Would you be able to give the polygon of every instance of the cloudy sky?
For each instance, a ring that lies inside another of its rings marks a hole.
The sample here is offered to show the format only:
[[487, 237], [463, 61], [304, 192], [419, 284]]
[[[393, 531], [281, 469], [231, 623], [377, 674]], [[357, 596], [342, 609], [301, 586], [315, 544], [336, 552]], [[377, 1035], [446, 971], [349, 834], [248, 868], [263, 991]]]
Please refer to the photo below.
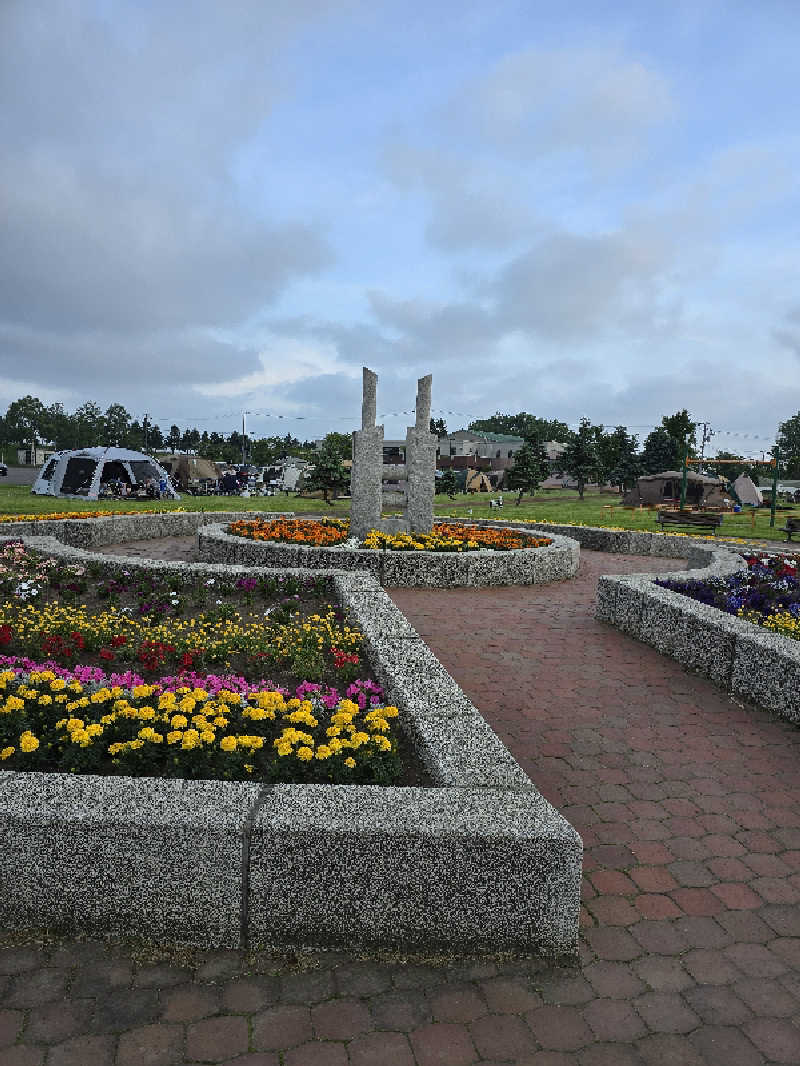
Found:
[[391, 437], [408, 425], [417, 376], [433, 372], [433, 408], [453, 429], [496, 410], [627, 425], [642, 436], [664, 415], [683, 407], [718, 430], [714, 445], [755, 455], [800, 405], [800, 139], [797, 72], [800, 8], [796, 0], [586, 0], [582, 2], [363, 0], [190, 0], [1, 0], [0, 16], [0, 408], [27, 392], [71, 410], [86, 401], [123, 403], [134, 416], [229, 433], [247, 409], [249, 431], [309, 438], [358, 426], [362, 364], [379, 372], [378, 410]]

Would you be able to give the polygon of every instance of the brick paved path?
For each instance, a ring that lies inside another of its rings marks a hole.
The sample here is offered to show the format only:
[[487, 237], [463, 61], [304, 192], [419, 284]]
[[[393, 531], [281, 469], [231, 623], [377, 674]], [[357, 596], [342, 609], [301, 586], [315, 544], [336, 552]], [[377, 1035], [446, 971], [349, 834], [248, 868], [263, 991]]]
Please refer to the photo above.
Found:
[[305, 960], [234, 953], [180, 954], [155, 962], [119, 945], [0, 940], [0, 1066], [168, 1066], [204, 1062], [259, 1066], [605, 1066], [740, 1066], [800, 1062], [800, 731], [759, 711], [741, 707], [655, 652], [593, 621], [591, 603], [598, 574], [641, 570], [643, 559], [584, 552], [577, 580], [533, 589], [395, 591], [393, 597], [485, 714], [544, 793], [565, 812], [586, 840], [584, 929], [580, 966], [559, 969], [536, 960], [363, 960], [325, 953]]

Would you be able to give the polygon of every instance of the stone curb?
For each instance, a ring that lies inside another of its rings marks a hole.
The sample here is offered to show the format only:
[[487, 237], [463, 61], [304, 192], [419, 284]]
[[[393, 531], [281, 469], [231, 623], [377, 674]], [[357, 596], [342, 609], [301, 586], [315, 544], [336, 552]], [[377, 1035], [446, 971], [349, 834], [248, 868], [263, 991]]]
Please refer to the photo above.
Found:
[[[571, 957], [577, 952], [582, 843], [575, 829], [539, 793], [492, 730], [370, 573], [292, 568], [300, 576], [331, 574], [337, 595], [363, 629], [368, 657], [390, 700], [399, 706], [402, 726], [436, 788], [287, 785], [265, 788], [247, 783], [181, 781], [0, 772], [0, 822], [5, 846], [0, 861], [0, 917], [9, 926], [48, 926], [61, 930], [224, 947], [267, 945], [383, 947], [388, 944], [472, 951], [476, 946]], [[266, 569], [215, 562], [198, 564], [100, 556], [55, 537], [74, 538], [75, 530], [58, 528], [49, 536], [22, 536], [27, 546], [63, 560], [87, 562], [97, 558], [112, 568], [208, 574], [264, 573]], [[132, 522], [125, 533], [133, 540], [155, 535], [155, 525]], [[83, 538], [95, 545], [121, 539], [116, 518], [113, 532]], [[567, 545], [566, 554], [577, 564], [578, 546]], [[10, 529], [0, 540], [21, 539]]]

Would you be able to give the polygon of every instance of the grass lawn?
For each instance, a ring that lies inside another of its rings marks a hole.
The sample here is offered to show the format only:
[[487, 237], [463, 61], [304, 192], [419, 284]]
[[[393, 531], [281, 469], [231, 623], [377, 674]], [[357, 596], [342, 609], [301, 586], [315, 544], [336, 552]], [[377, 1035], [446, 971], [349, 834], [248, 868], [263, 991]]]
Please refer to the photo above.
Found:
[[[446, 496], [436, 496], [435, 514], [464, 518], [501, 518], [653, 531], [662, 528], [656, 523], [656, 511], [623, 509], [619, 494], [587, 490], [582, 501], [576, 493], [556, 489], [543, 491], [535, 497], [526, 497], [519, 507], [515, 506], [516, 494], [504, 494], [505, 504], [502, 512], [489, 509], [489, 497], [485, 494]], [[345, 517], [349, 514], [350, 499], [342, 499], [328, 505], [319, 497], [301, 497], [288, 493], [267, 497], [184, 496], [178, 501], [85, 501], [32, 495], [28, 486], [0, 486], [0, 515], [46, 514], [93, 510], [116, 511], [189, 510], [278, 512], [287, 511]], [[800, 505], [789, 511], [778, 511], [774, 528], [770, 528], [770, 511], [765, 508], [725, 514], [718, 536], [748, 539], [784, 541], [786, 535], [779, 531], [787, 516], [800, 517]]]

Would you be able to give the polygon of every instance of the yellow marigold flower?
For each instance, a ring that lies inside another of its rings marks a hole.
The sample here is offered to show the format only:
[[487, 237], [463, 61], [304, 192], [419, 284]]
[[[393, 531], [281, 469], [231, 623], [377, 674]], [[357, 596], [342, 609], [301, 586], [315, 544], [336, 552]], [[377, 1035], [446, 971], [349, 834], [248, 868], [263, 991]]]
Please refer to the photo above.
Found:
[[181, 711], [189, 715], [195, 708], [197, 701], [191, 696], [188, 695], [183, 697], [178, 705]]
[[143, 740], [148, 741], [152, 741], [156, 735], [155, 730], [151, 727], [146, 727], [138, 731], [138, 736]]
[[101, 724], [97, 723], [92, 723], [86, 728], [86, 732], [89, 737], [100, 736], [103, 732], [103, 728]]
[[328, 746], [323, 744], [318, 747], [315, 753], [315, 758], [319, 760], [323, 760], [329, 758], [333, 754], [332, 749]]
[[50, 688], [52, 692], [59, 692], [66, 688], [66, 683], [64, 679], [60, 678], [56, 678], [50, 682]]
[[28, 753], [34, 751], [39, 748], [39, 741], [30, 731], [26, 731], [20, 736], [19, 743], [20, 748], [24, 753]]
[[207, 700], [209, 695], [207, 691], [203, 689], [198, 688], [193, 689], [191, 694], [195, 700], [199, 701], [203, 701]]
[[154, 686], [147, 685], [134, 686], [132, 690], [133, 696], [138, 699], [145, 699], [150, 697], [155, 691]]
[[168, 744], [174, 744], [181, 741], [183, 734], [181, 731], [171, 731], [166, 734], [166, 739]]
[[156, 712], [154, 708], [150, 706], [145, 706], [138, 709], [138, 717], [143, 720], [153, 720], [156, 716]]
[[0, 751], [0, 760], [4, 761], [9, 758], [13, 755], [16, 749], [12, 746], [10, 746], [5, 748]]
[[246, 772], [251, 773], [254, 771], [255, 767], [251, 764], [244, 764], [244, 768]]
[[236, 750], [237, 746], [237, 738], [232, 736], [225, 736], [220, 742], [220, 747], [223, 751], [232, 752]]
[[275, 747], [276, 745], [277, 754], [280, 756], [289, 756], [292, 752], [292, 748], [290, 744], [286, 743], [282, 743], [276, 742]]
[[199, 746], [200, 742], [199, 733], [194, 729], [189, 729], [183, 734], [182, 745], [182, 749], [190, 750]]
[[188, 724], [188, 719], [184, 715], [176, 714], [171, 719], [170, 723], [173, 729], [184, 729]]
[[51, 695], [45, 693], [39, 696], [38, 701], [39, 705], [46, 706], [52, 704], [53, 700]]
[[298, 758], [302, 761], [310, 761], [313, 757], [313, 752], [311, 748], [304, 746], [298, 749], [296, 754]]
[[205, 729], [200, 732], [200, 738], [203, 742], [208, 743], [212, 743], [215, 739], [216, 735], [214, 731], [209, 729]]
[[25, 704], [23, 700], [15, 696], [9, 696], [6, 701], [5, 707], [4, 709], [8, 711], [15, 711], [24, 709]]
[[348, 758], [344, 760], [344, 765], [351, 769], [356, 766], [356, 762], [352, 757], [348, 757]]
[[66, 723], [67, 730], [71, 732], [75, 730], [79, 730], [84, 728], [85, 724], [84, 720], [77, 718], [70, 718]]
[[123, 749], [124, 745], [120, 742], [116, 742], [111, 744], [108, 748], [108, 752], [113, 756], [119, 754]]

